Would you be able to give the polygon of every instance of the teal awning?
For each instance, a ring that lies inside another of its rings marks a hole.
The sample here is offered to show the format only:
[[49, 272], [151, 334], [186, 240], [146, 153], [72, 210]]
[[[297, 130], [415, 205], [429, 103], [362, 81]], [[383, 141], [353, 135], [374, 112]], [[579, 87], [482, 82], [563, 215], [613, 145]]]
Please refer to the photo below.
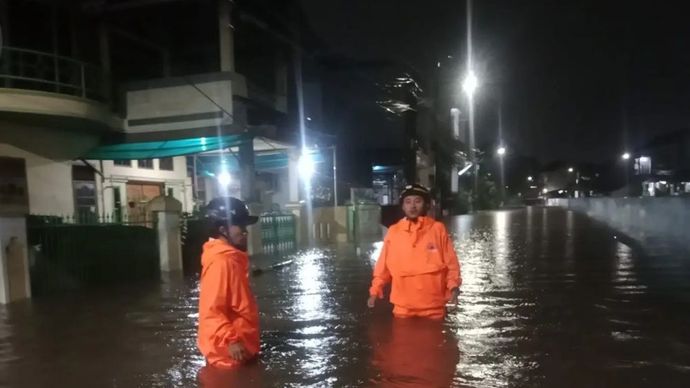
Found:
[[[212, 175], [219, 170], [222, 164], [230, 171], [239, 171], [239, 161], [232, 155], [226, 154], [222, 156], [216, 155], [202, 155], [197, 158], [198, 168], [199, 171], [206, 171], [207, 175]], [[273, 152], [271, 153], [259, 153], [254, 156], [255, 170], [260, 171], [284, 169], [288, 168], [289, 160], [289, 156], [287, 152]], [[315, 163], [322, 163], [326, 161], [325, 157], [321, 153], [316, 152], [311, 155]]]
[[180, 156], [230, 148], [252, 140], [251, 136], [244, 134], [228, 135], [216, 137], [205, 137], [171, 140], [134, 143], [127, 143], [99, 146], [89, 151], [83, 158], [89, 160], [137, 160]]

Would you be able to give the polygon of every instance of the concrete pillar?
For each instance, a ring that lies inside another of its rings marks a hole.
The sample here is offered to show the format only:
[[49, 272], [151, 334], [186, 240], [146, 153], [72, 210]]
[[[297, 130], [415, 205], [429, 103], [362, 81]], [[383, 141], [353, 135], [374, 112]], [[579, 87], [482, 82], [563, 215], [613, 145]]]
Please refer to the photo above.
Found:
[[253, 141], [248, 141], [240, 144], [238, 154], [240, 165], [241, 192], [243, 201], [250, 203], [257, 200], [255, 190], [255, 163], [254, 156]]
[[[248, 227], [248, 255], [257, 255], [263, 253], [263, 243], [262, 239], [261, 226], [260, 221], [256, 224]], [[263, 211], [263, 207], [257, 203], [248, 204], [249, 211], [251, 215], [260, 215]]]
[[299, 187], [300, 181], [298, 168], [299, 156], [299, 152], [297, 148], [289, 150], [288, 157], [288, 202], [292, 202], [294, 203], [299, 202]]
[[307, 225], [308, 223], [305, 204], [297, 203], [290, 203], [286, 205], [287, 211], [295, 215], [296, 229], [296, 235], [297, 247], [304, 247], [308, 245], [309, 241], [309, 229], [312, 225]]
[[111, 64], [110, 41], [108, 28], [105, 21], [101, 21], [99, 27], [99, 37], [100, 59], [100, 64], [105, 80], [104, 93], [107, 100], [111, 98], [110, 80], [111, 74]]
[[24, 216], [4, 216], [0, 215], [0, 304], [7, 304], [12, 302], [31, 298], [31, 290], [27, 249], [26, 221]]
[[159, 196], [150, 201], [147, 207], [147, 213], [152, 212], [156, 214], [159, 249], [159, 260], [161, 273], [177, 272], [181, 272], [183, 268], [182, 263], [180, 220], [182, 209], [182, 204], [171, 196]]
[[219, 51], [220, 57], [220, 70], [224, 72], [235, 72], [234, 43], [234, 32], [232, 24], [231, 15], [232, 5], [230, 0], [218, 0]]

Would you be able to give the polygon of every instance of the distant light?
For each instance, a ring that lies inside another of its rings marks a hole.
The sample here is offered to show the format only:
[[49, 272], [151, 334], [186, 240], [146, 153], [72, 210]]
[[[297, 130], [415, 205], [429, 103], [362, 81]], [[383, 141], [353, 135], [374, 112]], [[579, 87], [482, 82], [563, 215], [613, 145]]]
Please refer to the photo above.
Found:
[[458, 115], [460, 112], [461, 111], [457, 108], [451, 108], [450, 111], [451, 115]]
[[564, 190], [559, 190], [558, 192], [559, 194], [563, 194], [564, 192]]
[[463, 82], [462, 87], [464, 92], [471, 98], [478, 86], [478, 80], [476, 76], [472, 70], [470, 70], [466, 76]]
[[574, 172], [574, 168], [573, 167], [569, 167], [571, 168], [568, 168], [568, 172], [570, 173]]
[[463, 169], [458, 172], [458, 176], [461, 176], [466, 172], [472, 167], [472, 163], [469, 163], [468, 165], [463, 168]]
[[315, 165], [314, 161], [312, 157], [307, 150], [303, 150], [302, 154], [299, 159], [298, 164], [298, 172], [301, 178], [305, 181], [310, 181], [314, 174], [315, 170]]
[[310, 117], [305, 118], [308, 120], [306, 121], [312, 121], [312, 118]]
[[623, 160], [629, 160], [631, 157], [630, 153], [627, 152], [623, 154], [622, 157]]
[[441, 62], [439, 62], [441, 61], [437, 62], [437, 68], [440, 68], [441, 66]]
[[227, 187], [231, 182], [231, 176], [228, 171], [222, 171], [217, 174], [217, 179], [219, 183], [222, 187]]
[[547, 194], [548, 193], [548, 189], [547, 188], [543, 188], [542, 191], [543, 194]]
[[506, 154], [506, 148], [503, 146], [502, 146], [497, 149], [497, 154], [500, 156], [502, 156]]
[[530, 183], [531, 182], [535, 179], [531, 176], [528, 176], [527, 179]]

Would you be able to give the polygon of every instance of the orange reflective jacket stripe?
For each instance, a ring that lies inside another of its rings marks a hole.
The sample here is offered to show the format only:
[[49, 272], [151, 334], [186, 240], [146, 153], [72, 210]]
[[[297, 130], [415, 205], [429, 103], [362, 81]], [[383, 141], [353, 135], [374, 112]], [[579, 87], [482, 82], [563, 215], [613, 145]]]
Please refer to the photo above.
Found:
[[445, 226], [441, 223], [427, 217], [420, 217], [415, 223], [404, 218], [390, 228], [384, 240], [384, 245], [375, 267], [370, 291], [370, 295], [382, 298], [385, 285], [392, 282], [391, 303], [408, 310], [424, 310], [444, 307], [450, 298], [450, 291], [461, 285], [460, 264]]
[[252, 357], [257, 355], [260, 349], [259, 338], [259, 321], [258, 310], [255, 299], [249, 285], [249, 265], [247, 253], [238, 250], [221, 240], [211, 239], [203, 247], [199, 302], [199, 322], [197, 343], [208, 364], [223, 368], [233, 367], [240, 364], [229, 357], [228, 347], [230, 343], [241, 342]]

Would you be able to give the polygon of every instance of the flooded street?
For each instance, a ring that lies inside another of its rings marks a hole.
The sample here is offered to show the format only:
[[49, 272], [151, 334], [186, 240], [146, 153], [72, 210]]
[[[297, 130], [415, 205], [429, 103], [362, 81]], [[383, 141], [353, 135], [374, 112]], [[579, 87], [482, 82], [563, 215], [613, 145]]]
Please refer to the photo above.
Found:
[[293, 265], [254, 278], [254, 288], [261, 311], [262, 355], [259, 362], [236, 372], [221, 374], [203, 368], [204, 361], [196, 349], [197, 279], [171, 280], [159, 285], [110, 288], [77, 295], [58, 295], [3, 307], [0, 313], [0, 387], [194, 387], [200, 379], [207, 387], [358, 387], [362, 386], [407, 387], [690, 387], [690, 258], [664, 241], [652, 241], [643, 249], [611, 230], [576, 214], [558, 209], [531, 208], [459, 217], [449, 222], [462, 265], [463, 283], [459, 309], [442, 322], [391, 319], [390, 306], [382, 303], [372, 311], [365, 307], [375, 245], [365, 246], [358, 256], [354, 248], [318, 249], [298, 254]]

